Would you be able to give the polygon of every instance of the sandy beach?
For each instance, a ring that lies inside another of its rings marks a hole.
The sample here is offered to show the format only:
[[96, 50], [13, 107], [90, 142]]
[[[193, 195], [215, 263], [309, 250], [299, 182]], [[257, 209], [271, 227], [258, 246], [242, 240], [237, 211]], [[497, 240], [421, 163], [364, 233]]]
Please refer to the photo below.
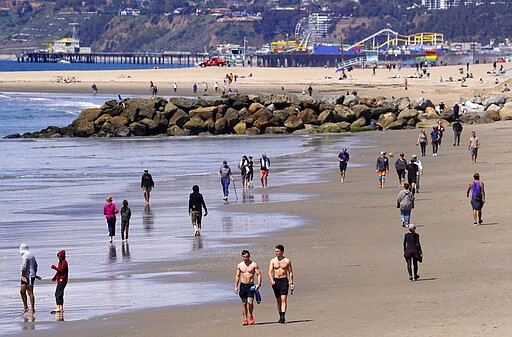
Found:
[[[335, 68], [265, 68], [251, 67], [223, 68], [225, 67], [134, 70], [102, 71], [49, 71], [27, 72], [3, 72], [0, 76], [0, 91], [23, 92], [51, 92], [92, 93], [91, 84], [96, 83], [100, 94], [121, 94], [124, 98], [133, 95], [149, 95], [149, 82], [153, 81], [158, 87], [160, 96], [181, 95], [192, 96], [192, 84], [197, 82], [199, 95], [204, 93], [203, 83], [207, 83], [209, 87], [208, 94], [215, 95], [213, 88], [215, 81], [222, 87], [226, 73], [238, 74], [238, 80], [231, 85], [232, 91], [236, 87], [240, 93], [279, 93], [300, 95], [305, 87], [311, 84], [313, 88], [313, 96], [319, 97], [330, 94], [339, 95], [354, 91], [361, 95], [373, 96], [398, 97], [408, 96], [412, 99], [426, 97], [436, 102], [443, 99], [449, 106], [462, 97], [468, 99], [475, 95], [494, 94], [500, 93], [504, 83], [508, 77], [487, 73], [493, 70], [491, 64], [469, 65], [473, 77], [467, 80], [467, 87], [461, 87], [460, 79], [464, 76], [460, 73], [460, 69], [466, 70], [466, 65], [434, 67], [429, 67], [430, 78], [418, 78], [415, 68], [392, 69], [378, 68], [374, 77], [371, 68], [354, 70], [348, 73], [349, 79], [340, 80]], [[65, 79], [76, 79], [77, 83], [61, 83], [55, 82], [59, 77]], [[172, 86], [175, 81], [179, 90], [174, 94]], [[407, 78], [408, 90], [405, 90], [405, 78]], [[505, 70], [510, 68], [509, 64], [505, 64]], [[450, 76], [454, 82], [449, 81]]]
[[[361, 166], [349, 165], [345, 184], [340, 184], [336, 148], [332, 153], [332, 171], [322, 178], [326, 182], [273, 187], [271, 173], [269, 194], [306, 194], [315, 196], [309, 200], [229, 205], [227, 211], [254, 214], [293, 214], [306, 220], [306, 225], [294, 230], [279, 230], [280, 222], [275, 222], [276, 231], [269, 237], [250, 237], [232, 242], [237, 245], [247, 245], [263, 273], [263, 302], [255, 307], [256, 325], [243, 328], [239, 297], [235, 295], [213, 304], [147, 310], [74, 322], [48, 323], [49, 329], [40, 329], [37, 322], [26, 321], [17, 336], [175, 336], [357, 336], [512, 336], [511, 266], [507, 261], [512, 230], [507, 221], [508, 186], [512, 183], [508, 166], [512, 159], [510, 149], [512, 120], [481, 125], [465, 125], [460, 148], [452, 146], [453, 131], [448, 127], [437, 157], [432, 157], [430, 148], [423, 159], [424, 173], [412, 218], [420, 235], [424, 254], [418, 282], [409, 282], [402, 250], [403, 234], [395, 198], [399, 190], [394, 164], [398, 153], [419, 154], [419, 148], [415, 146], [418, 130], [402, 130], [365, 133], [365, 145], [349, 150], [352, 162]], [[403, 77], [414, 74], [414, 69], [401, 69], [401, 79], [395, 78], [396, 70], [378, 69], [374, 78], [371, 69], [352, 71], [352, 81], [339, 81], [334, 69], [314, 68], [267, 69], [261, 68], [160, 69], [133, 71], [81, 72], [38, 72], [36, 81], [34, 73], [1, 73], [0, 91], [90, 92], [90, 84], [96, 82], [101, 93], [148, 94], [150, 79], [157, 84], [161, 95], [171, 95], [172, 82], [178, 82], [179, 94], [190, 95], [192, 82], [208, 81], [211, 90], [213, 81], [221, 83], [226, 71], [236, 71], [240, 77], [236, 84], [240, 92], [281, 92], [281, 86], [285, 86], [285, 92], [299, 94], [305, 84], [313, 83], [314, 95], [335, 94], [356, 90], [359, 95], [429, 97], [435, 102], [443, 99], [449, 106], [461, 97], [470, 98], [475, 94], [487, 95], [500, 93], [506, 78], [498, 77], [500, 84], [494, 85], [496, 76], [487, 75], [493, 65], [470, 65], [474, 76], [465, 89], [457, 82], [440, 82], [439, 78], [460, 77], [458, 66], [430, 68], [430, 79], [409, 79], [407, 92], [403, 87]], [[241, 261], [239, 252], [230, 251], [222, 256], [205, 256], [187, 261], [171, 261], [150, 266], [148, 270], [183, 271], [200, 271], [194, 281], [233, 284], [236, 264]], [[277, 243], [285, 244], [285, 255], [293, 261], [296, 291], [290, 298], [286, 325], [276, 324], [278, 318], [267, 275], [268, 264]], [[473, 228], [471, 208], [465, 191], [474, 172], [479, 172], [486, 187], [487, 199], [483, 215], [484, 225]], [[396, 154], [390, 160], [390, 171], [385, 189], [379, 189], [374, 163], [380, 151]], [[472, 165], [467, 145], [471, 130], [475, 130], [482, 142], [478, 164]], [[51, 83], [56, 76], [75, 77], [79, 83]], [[305, 176], [318, 174], [314, 167], [300, 167]], [[196, 289], [206, 295], [216, 289]], [[159, 292], [158, 287], [149, 287], [148, 292]]]
[[[261, 335], [340, 336], [398, 336], [410, 333], [419, 336], [508, 336], [512, 327], [509, 278], [512, 268], [506, 261], [512, 229], [507, 224], [507, 187], [511, 182], [507, 165], [512, 158], [508, 145], [512, 139], [509, 132], [511, 121], [474, 126], [482, 142], [478, 165], [472, 165], [466, 146], [456, 147], [451, 146], [451, 129], [447, 132], [437, 158], [430, 155], [422, 159], [425, 171], [411, 220], [417, 224], [424, 252], [424, 260], [420, 267], [420, 281], [409, 283], [402, 250], [403, 233], [395, 204], [398, 191], [396, 176], [392, 168], [385, 189], [378, 189], [374, 164], [380, 150], [396, 153], [405, 152], [408, 157], [419, 150], [415, 145], [417, 130], [391, 131], [368, 133], [367, 146], [354, 150], [352, 161], [367, 166], [349, 167], [346, 184], [339, 183], [336, 153], [332, 153], [333, 159], [332, 173], [324, 177], [329, 182], [271, 187], [269, 193], [307, 193], [317, 196], [304, 201], [235, 205], [228, 206], [231, 211], [255, 213], [290, 213], [308, 219], [308, 225], [292, 231], [277, 231], [270, 237], [248, 238], [244, 241], [251, 249], [253, 258], [261, 265], [264, 276], [276, 243], [283, 243], [294, 265], [296, 292], [289, 300], [288, 323], [284, 325], [276, 324], [277, 316], [267, 276], [263, 280], [263, 302], [255, 308], [256, 326], [242, 327], [239, 299], [234, 294], [224, 302], [199, 306], [152, 310], [83, 321], [69, 322], [44, 330], [25, 332], [17, 335], [58, 336], [157, 336], [257, 336]], [[222, 258], [210, 256], [184, 263], [167, 263], [157, 268], [171, 271], [200, 270], [196, 282], [220, 281], [232, 284], [238, 253], [232, 252]], [[464, 193], [475, 171], [479, 171], [487, 190], [487, 203], [484, 209], [484, 226], [473, 227], [469, 202]], [[467, 125], [463, 133], [464, 145], [472, 127]], [[303, 169], [305, 175], [316, 174], [312, 167]], [[206, 293], [214, 290], [197, 289]]]

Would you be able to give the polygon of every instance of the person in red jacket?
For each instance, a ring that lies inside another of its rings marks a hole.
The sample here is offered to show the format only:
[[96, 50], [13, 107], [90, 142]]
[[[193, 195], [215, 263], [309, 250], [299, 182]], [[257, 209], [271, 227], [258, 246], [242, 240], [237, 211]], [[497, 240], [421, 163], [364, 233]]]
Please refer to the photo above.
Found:
[[55, 290], [56, 305], [56, 309], [52, 313], [63, 313], [63, 306], [64, 290], [67, 284], [68, 278], [68, 265], [66, 259], [65, 250], [60, 250], [57, 254], [59, 261], [57, 266], [53, 265], [50, 267], [55, 270], [56, 270], [56, 274], [52, 279], [53, 282], [57, 281], [56, 292]]

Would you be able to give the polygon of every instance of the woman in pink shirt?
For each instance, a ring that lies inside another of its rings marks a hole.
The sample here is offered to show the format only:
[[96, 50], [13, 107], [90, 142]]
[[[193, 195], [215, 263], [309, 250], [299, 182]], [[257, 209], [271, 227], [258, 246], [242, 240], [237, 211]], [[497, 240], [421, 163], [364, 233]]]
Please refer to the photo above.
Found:
[[115, 231], [116, 215], [119, 211], [118, 207], [112, 202], [112, 198], [111, 196], [107, 196], [106, 198], [106, 202], [104, 206], [104, 214], [106, 218], [107, 225], [109, 234], [109, 242], [112, 242], [113, 238], [115, 235]]

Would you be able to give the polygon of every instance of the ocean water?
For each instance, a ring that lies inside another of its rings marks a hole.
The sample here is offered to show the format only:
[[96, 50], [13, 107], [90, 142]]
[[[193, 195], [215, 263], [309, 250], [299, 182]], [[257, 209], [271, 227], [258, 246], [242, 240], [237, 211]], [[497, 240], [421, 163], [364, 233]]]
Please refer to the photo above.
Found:
[[[229, 212], [222, 200], [222, 191], [216, 174], [223, 160], [228, 160], [236, 179], [230, 190], [230, 203], [267, 203], [315, 198], [308, 194], [289, 194], [272, 192], [272, 186], [320, 181], [323, 172], [337, 170], [336, 154], [343, 145], [355, 150], [364, 145], [361, 138], [334, 136], [270, 136], [248, 137], [237, 136], [132, 138], [124, 139], [0, 139], [0, 150], [4, 158], [0, 163], [0, 192], [3, 197], [0, 212], [0, 275], [2, 304], [0, 308], [0, 331], [9, 332], [50, 327], [55, 318], [48, 313], [54, 306], [54, 286], [46, 281], [36, 285], [37, 306], [36, 322], [25, 321], [16, 314], [22, 309], [19, 294], [19, 244], [23, 242], [30, 246], [39, 263], [39, 275], [48, 281], [53, 274], [49, 266], [57, 261], [55, 254], [61, 249], [66, 249], [70, 266], [70, 280], [65, 297], [65, 320], [76, 320], [160, 306], [180, 306], [233, 298], [231, 284], [213, 284], [217, 291], [208, 295], [186, 289], [204, 289], [205, 285], [195, 282], [194, 277], [200, 270], [177, 272], [168, 267], [154, 268], [155, 264], [169, 265], [176, 261], [207, 256], [236, 261], [247, 237], [270, 236], [277, 230], [284, 230], [305, 224], [304, 220], [292, 214], [250, 214]], [[0, 135], [39, 130], [49, 125], [66, 126], [85, 108], [98, 106], [111, 97], [65, 94], [2, 93], [0, 97]], [[129, 243], [121, 243], [119, 231], [114, 244], [109, 246], [102, 209], [106, 195], [112, 195], [115, 203], [120, 207], [123, 199], [129, 200], [132, 213]], [[271, 158], [270, 190], [259, 190], [256, 170], [254, 188], [242, 191], [237, 164], [242, 154], [252, 155], [257, 161], [263, 151]], [[194, 237], [188, 214], [188, 197], [193, 184], [199, 184], [210, 212], [203, 220], [203, 237]], [[156, 186], [152, 193], [151, 207], [144, 207], [140, 179], [145, 167], [152, 173]], [[304, 167], [316, 173], [304, 175]], [[159, 292], [147, 291], [157, 284]]]
[[[23, 63], [11, 60], [0, 60], [0, 72], [27, 71], [49, 71], [56, 70], [60, 71], [75, 70], [118, 70], [141, 69], [152, 69], [157, 65], [149, 64], [136, 64], [114, 63], [35, 63]], [[158, 67], [163, 68], [177, 68], [190, 67], [195, 65], [181, 64], [159, 64]]]

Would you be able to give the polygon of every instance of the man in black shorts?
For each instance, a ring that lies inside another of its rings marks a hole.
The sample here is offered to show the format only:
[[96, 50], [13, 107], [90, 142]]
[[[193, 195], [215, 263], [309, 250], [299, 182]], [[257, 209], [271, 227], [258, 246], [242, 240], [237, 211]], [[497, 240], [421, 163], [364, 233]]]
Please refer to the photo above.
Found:
[[288, 258], [284, 257], [284, 246], [280, 244], [275, 247], [275, 257], [270, 261], [268, 273], [272, 286], [276, 300], [278, 313], [280, 317], [278, 323], [285, 323], [285, 315], [287, 307], [287, 302], [288, 290], [291, 289], [292, 295], [294, 290], [293, 275], [292, 263]]
[[413, 157], [407, 165], [405, 173], [406, 172], [410, 189], [414, 195], [416, 191], [416, 186], [418, 170], [419, 170], [418, 166], [415, 162], [415, 158]]
[[338, 154], [339, 167], [340, 171], [340, 179], [341, 183], [344, 183], [346, 172], [347, 166], [350, 156], [345, 147], [343, 150], [343, 151]]
[[[253, 301], [256, 293], [261, 286], [262, 279], [260, 269], [256, 262], [250, 260], [250, 252], [247, 250], [243, 250], [241, 256], [242, 254], [243, 261], [238, 264], [235, 279], [234, 290], [235, 294], [238, 294], [242, 301], [243, 325], [254, 324], [253, 311]], [[257, 277], [257, 284], [254, 284], [255, 274]], [[240, 282], [240, 288], [238, 287]]]
[[[34, 282], [37, 276], [37, 271], [38, 265], [34, 255], [30, 251], [28, 245], [24, 244], [21, 244], [19, 250], [20, 254], [22, 255], [21, 270], [21, 280], [20, 293], [24, 307], [23, 312], [22, 310], [21, 315], [25, 314], [28, 310], [31, 316], [35, 313], [35, 298], [34, 294], [33, 289]], [[27, 300], [27, 293], [31, 304], [31, 309], [29, 310]]]

